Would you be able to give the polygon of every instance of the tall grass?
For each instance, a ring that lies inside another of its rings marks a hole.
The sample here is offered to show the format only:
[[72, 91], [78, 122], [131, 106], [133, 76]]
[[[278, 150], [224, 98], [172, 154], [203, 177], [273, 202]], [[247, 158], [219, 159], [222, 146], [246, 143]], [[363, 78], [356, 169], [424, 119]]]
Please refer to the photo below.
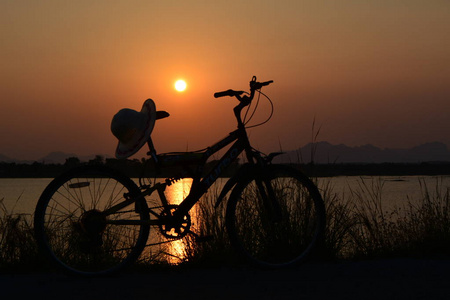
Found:
[[[339, 194], [330, 182], [323, 182], [318, 186], [325, 203], [327, 218], [324, 244], [321, 252], [321, 259], [363, 259], [397, 257], [450, 257], [450, 187], [446, 187], [439, 179], [431, 188], [421, 179], [418, 184], [423, 194], [420, 199], [409, 199], [405, 194], [405, 204], [400, 206], [386, 205], [383, 180], [376, 179], [360, 179], [358, 187]], [[201, 199], [192, 218], [193, 231], [202, 236], [213, 238], [199, 243], [194, 235], [187, 235], [183, 240], [183, 252], [175, 254], [177, 263], [190, 266], [212, 266], [233, 264], [238, 258], [230, 245], [225, 227], [225, 214], [226, 200], [216, 209], [215, 204], [219, 190], [213, 190]], [[14, 213], [6, 209], [2, 199], [0, 199], [0, 268], [4, 270], [42, 267], [33, 235], [32, 216]], [[147, 266], [157, 261], [164, 264], [171, 264], [169, 245], [163, 245], [156, 251], [146, 251], [137, 264]], [[157, 228], [152, 228], [154, 234]]]
[[217, 185], [213, 185], [210, 189], [200, 200], [195, 207], [196, 212], [193, 221], [193, 231], [201, 237], [199, 241], [194, 235], [188, 235], [186, 239], [186, 255], [184, 263], [188, 265], [207, 266], [213, 266], [233, 264], [236, 259], [236, 255], [231, 247], [225, 227], [225, 222], [226, 200], [225, 198], [217, 208], [216, 201], [221, 191], [219, 189]]
[[[28, 268], [31, 266], [36, 266], [36, 262], [39, 261], [33, 233], [32, 220], [31, 216], [26, 214], [15, 214], [7, 209], [4, 203], [4, 197], [0, 201], [0, 269], [7, 269], [18, 266]], [[19, 201], [20, 197], [16, 200]]]
[[[348, 260], [362, 259], [402, 257], [411, 257], [450, 256], [450, 187], [445, 187], [439, 179], [431, 190], [424, 180], [417, 181], [422, 193], [421, 199], [411, 199], [405, 194], [405, 204], [400, 206], [393, 206], [387, 202], [384, 190], [384, 181], [380, 178], [364, 179], [360, 178], [357, 188], [348, 188], [346, 192], [338, 194], [330, 181], [322, 182], [319, 188], [325, 203], [326, 215], [325, 242], [320, 251], [320, 258], [328, 260], [344, 259]], [[202, 212], [199, 216], [200, 232], [215, 237], [214, 241], [198, 244], [191, 239], [189, 261], [201, 261], [207, 263], [211, 262], [226, 261], [225, 257], [234, 251], [229, 245], [226, 231], [223, 220], [223, 209], [218, 212], [213, 206], [215, 196], [210, 194], [209, 201], [203, 202], [201, 208]]]
[[422, 192], [422, 198], [413, 201], [405, 195], [405, 205], [392, 207], [385, 202], [383, 188], [383, 180], [378, 178], [368, 180], [360, 179], [358, 188], [350, 190], [348, 195], [336, 195], [328, 185], [323, 188], [324, 199], [327, 209], [326, 249], [329, 255], [336, 258], [352, 259], [392, 257], [399, 257], [450, 256], [450, 202], [449, 187], [443, 186], [441, 181], [437, 182], [434, 191], [430, 191], [424, 180], [418, 182]]
[[352, 251], [354, 242], [353, 231], [358, 223], [358, 221], [354, 213], [354, 203], [344, 194], [337, 194], [334, 189], [330, 181], [326, 181], [319, 188], [325, 205], [326, 217], [325, 236], [324, 247], [321, 252], [322, 258], [329, 259], [336, 259], [346, 257], [348, 257]]

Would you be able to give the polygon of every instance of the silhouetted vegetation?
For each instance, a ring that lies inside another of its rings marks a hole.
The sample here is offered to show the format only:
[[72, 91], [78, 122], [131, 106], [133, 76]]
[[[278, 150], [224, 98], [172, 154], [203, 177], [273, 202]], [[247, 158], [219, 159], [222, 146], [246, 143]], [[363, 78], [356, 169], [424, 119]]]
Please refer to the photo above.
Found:
[[[132, 178], [137, 178], [143, 175], [149, 177], [170, 177], [180, 171], [180, 168], [175, 166], [165, 166], [163, 170], [157, 170], [151, 160], [146, 158], [138, 159], [119, 159], [105, 158], [102, 156], [98, 155], [87, 162], [82, 162], [76, 157], [67, 158], [64, 164], [52, 164], [36, 162], [29, 164], [10, 163], [0, 162], [0, 178], [53, 178], [72, 168], [83, 165], [103, 165], [121, 171], [128, 176]], [[228, 167], [222, 175], [223, 177], [231, 176], [239, 166], [237, 161]], [[211, 169], [218, 162], [214, 160], [207, 163], [204, 168], [205, 173], [211, 170]], [[196, 166], [187, 166], [185, 167], [194, 169]]]
[[[65, 164], [51, 164], [36, 162], [30, 164], [10, 163], [0, 162], [0, 178], [52, 178], [71, 168], [82, 165], [101, 164], [116, 169], [120, 170], [128, 176], [135, 178], [144, 174], [149, 177], [167, 177], [171, 176], [178, 171], [176, 167], [165, 167], [163, 172], [156, 170], [150, 159], [119, 159], [105, 158], [99, 155], [87, 162], [82, 162], [76, 157], [67, 158]], [[391, 176], [424, 175], [450, 175], [450, 162], [425, 162], [423, 163], [391, 163], [369, 164], [292, 164], [292, 166], [301, 170], [310, 177], [356, 176]], [[224, 178], [233, 174], [239, 165], [235, 161], [222, 175]], [[204, 172], [210, 171], [217, 161], [211, 161], [206, 164]]]
[[[351, 190], [346, 194], [339, 194], [335, 192], [329, 181], [324, 183], [319, 186], [326, 208], [326, 226], [324, 243], [317, 252], [317, 260], [330, 260], [343, 259], [347, 260], [362, 259], [404, 257], [450, 257], [450, 187], [445, 187], [438, 181], [434, 187], [427, 186], [423, 180], [419, 182], [423, 198], [412, 201], [405, 196], [405, 202], [404, 206], [388, 207], [384, 201], [383, 184], [382, 179], [373, 179], [360, 179], [359, 187]], [[222, 218], [217, 216], [220, 211], [215, 210], [211, 203], [205, 202], [200, 202], [201, 218], [205, 218], [209, 221], [199, 223], [202, 234], [220, 237], [211, 242], [192, 247], [191, 255], [187, 256], [190, 262], [199, 262], [208, 263], [219, 260], [223, 261], [229, 258], [232, 251], [228, 245]]]
[[0, 199], [0, 270], [3, 270], [11, 268], [18, 269], [27, 269], [32, 268], [39, 264], [40, 260], [34, 238], [34, 233], [30, 215], [20, 214], [16, 214], [8, 211], [3, 203], [4, 199]]
[[390, 163], [368, 164], [354, 164], [350, 163], [340, 164], [306, 164], [294, 165], [302, 170], [303, 172], [312, 177], [323, 177], [346, 176], [403, 176], [422, 175], [426, 176], [437, 175], [450, 175], [450, 162], [424, 162], [422, 163]]
[[[450, 257], [450, 188], [444, 185], [438, 179], [435, 186], [427, 186], [423, 181], [419, 181], [422, 197], [413, 201], [405, 196], [405, 205], [387, 208], [384, 200], [383, 183], [381, 179], [374, 178], [370, 179], [360, 179], [359, 187], [351, 189], [345, 194], [338, 194], [327, 180], [319, 186], [326, 206], [327, 220], [325, 242], [320, 250], [319, 260], [388, 258], [397, 257]], [[209, 266], [214, 265], [232, 264], [236, 262], [236, 257], [229, 244], [224, 224], [225, 201], [218, 209], [213, 208], [219, 191], [213, 188], [198, 204], [197, 215], [193, 217], [195, 231], [203, 236], [213, 236], [212, 240], [199, 243], [191, 236], [185, 237], [186, 246], [178, 258], [174, 259], [168, 253], [167, 244], [160, 245], [158, 251], [144, 252], [137, 264], [138, 267], [154, 266], [153, 259], [158, 258], [157, 263], [165, 265], [175, 262], [180, 262], [185, 265]], [[1, 270], [46, 268], [36, 249], [33, 234], [30, 215], [19, 215], [5, 209], [0, 198], [1, 215], [0, 220], [0, 266]]]

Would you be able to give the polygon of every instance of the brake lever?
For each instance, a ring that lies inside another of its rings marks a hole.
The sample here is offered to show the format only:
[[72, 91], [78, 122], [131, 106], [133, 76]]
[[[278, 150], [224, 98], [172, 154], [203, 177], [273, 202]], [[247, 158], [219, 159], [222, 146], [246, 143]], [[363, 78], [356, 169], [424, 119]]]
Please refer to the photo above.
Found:
[[262, 88], [264, 86], [266, 86], [274, 82], [273, 81], [273, 80], [268, 81], [264, 82], [256, 82], [256, 76], [253, 76], [252, 81], [250, 81], [250, 86], [251, 90], [258, 90]]

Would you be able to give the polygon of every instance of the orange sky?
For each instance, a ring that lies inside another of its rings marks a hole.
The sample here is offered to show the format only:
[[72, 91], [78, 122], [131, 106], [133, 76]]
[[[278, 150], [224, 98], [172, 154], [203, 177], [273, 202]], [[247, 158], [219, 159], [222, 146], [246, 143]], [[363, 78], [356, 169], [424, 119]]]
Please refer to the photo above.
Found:
[[[355, 146], [370, 143], [379, 147], [411, 147], [425, 142], [440, 141], [450, 146], [450, 2], [446, 0], [344, 1], [185, 1], [46, 1], [7, 0], [0, 3], [0, 94], [2, 106], [0, 113], [0, 154], [19, 159], [38, 159], [55, 150], [81, 155], [98, 154], [113, 155], [117, 143], [109, 128], [112, 116], [120, 109], [126, 107], [140, 110], [144, 99], [153, 98], [158, 109], [169, 111], [171, 117], [157, 123], [153, 135], [159, 152], [203, 149], [235, 128], [231, 98], [214, 99], [212, 93], [230, 88], [247, 90], [249, 81], [254, 74], [261, 80], [274, 80], [274, 84], [262, 91], [271, 97], [275, 106], [274, 116], [270, 123], [252, 130], [250, 136], [254, 145], [264, 152], [277, 151], [281, 142], [284, 150], [297, 148], [311, 141], [311, 127], [314, 116], [318, 125], [323, 125], [318, 139]], [[189, 88], [183, 93], [175, 92], [173, 84], [177, 78], [185, 78]], [[263, 106], [257, 117], [262, 121], [268, 113]]]

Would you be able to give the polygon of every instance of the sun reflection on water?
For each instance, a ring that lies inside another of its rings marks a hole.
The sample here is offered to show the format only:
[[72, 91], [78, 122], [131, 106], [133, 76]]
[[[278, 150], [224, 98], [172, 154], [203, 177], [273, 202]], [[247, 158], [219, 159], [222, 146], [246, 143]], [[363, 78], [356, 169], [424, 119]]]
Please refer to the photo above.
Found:
[[[165, 194], [167, 199], [170, 204], [180, 204], [186, 197], [189, 194], [193, 180], [190, 178], [184, 178], [177, 182], [166, 188]], [[176, 264], [181, 262], [182, 260], [186, 258], [186, 245], [184, 239], [175, 240], [169, 244], [168, 250], [168, 262], [172, 264]], [[192, 220], [194, 220], [196, 216], [196, 207], [194, 206], [189, 212]]]

